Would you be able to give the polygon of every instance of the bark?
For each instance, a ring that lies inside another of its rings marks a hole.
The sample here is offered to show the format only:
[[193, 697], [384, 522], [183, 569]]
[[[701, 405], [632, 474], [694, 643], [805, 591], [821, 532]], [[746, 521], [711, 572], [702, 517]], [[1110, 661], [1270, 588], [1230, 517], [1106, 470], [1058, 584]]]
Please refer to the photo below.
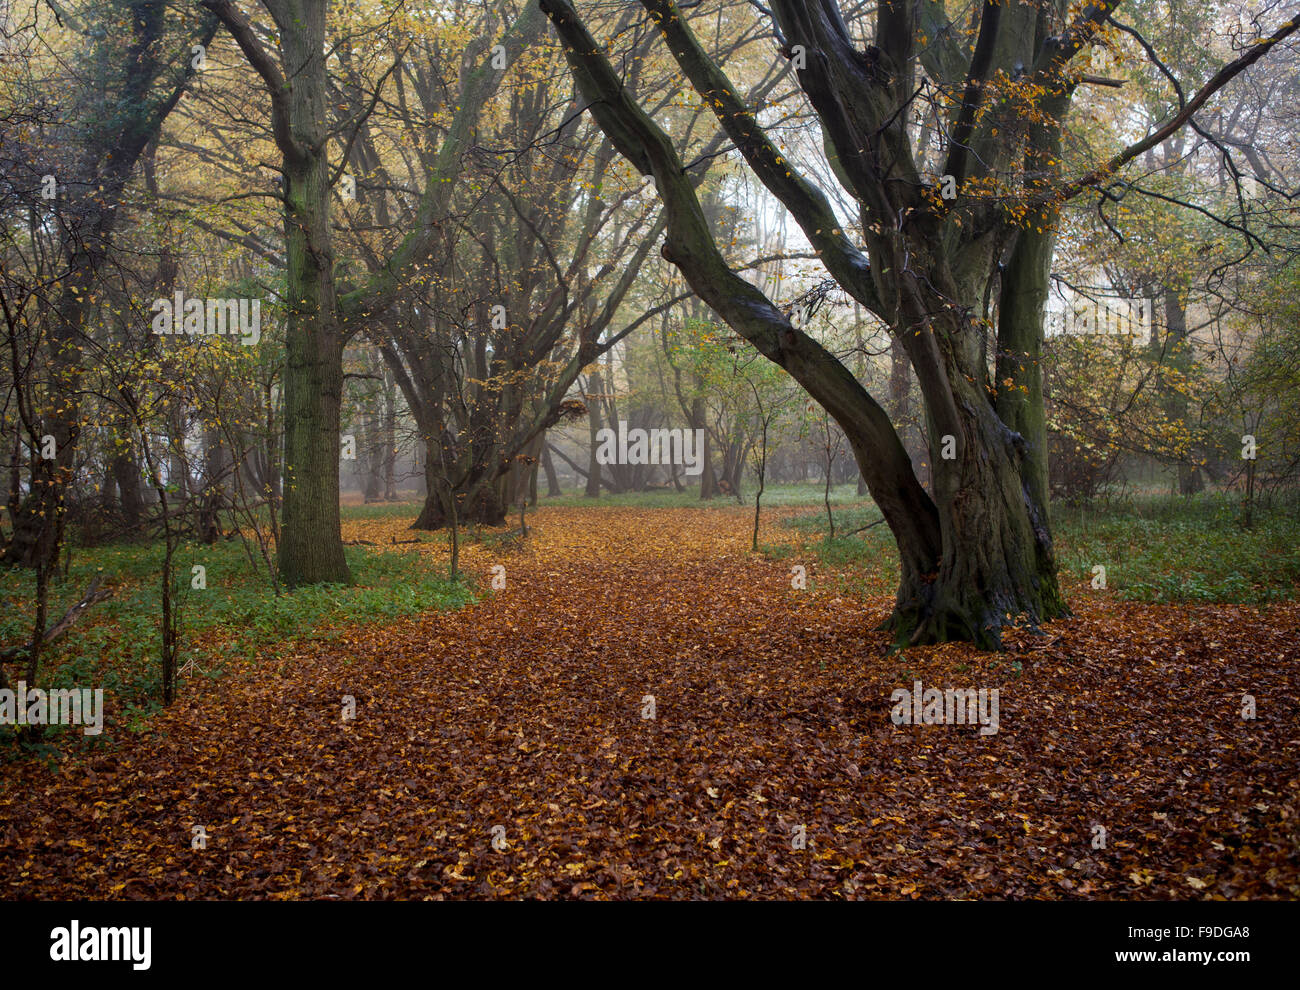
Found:
[[1036, 502], [1022, 472], [1028, 448], [1021, 437], [1009, 430], [974, 386], [957, 387], [955, 424], [956, 455], [952, 460], [934, 459], [934, 484], [941, 548], [937, 567], [914, 582], [904, 582], [890, 625], [909, 643], [961, 639], [989, 648], [1000, 645], [1000, 627], [1020, 620], [1032, 625], [1069, 614], [1057, 582], [1045, 504]]
[[232, 465], [230, 453], [222, 441], [219, 430], [215, 427], [205, 430], [205, 446], [203, 487], [198, 500], [197, 519], [197, 536], [201, 543], [214, 544], [222, 535], [220, 516], [221, 510], [228, 504], [227, 475]]
[[[1055, 580], [1056, 565], [1050, 515], [1048, 443], [1042, 372], [1042, 330], [1054, 243], [1053, 228], [1056, 217], [1049, 211], [1033, 219], [1018, 235], [1003, 272], [999, 306], [998, 347], [995, 363], [996, 412], [999, 419], [1017, 436], [1021, 457], [1018, 467], [1027, 512], [1034, 537], [1035, 559], [1029, 578], [1030, 587], [1041, 586], [1043, 598], [1037, 615], [1065, 615], [1069, 612]], [[1058, 153], [1059, 140], [1047, 139], [1040, 153], [1050, 156]]]
[[470, 483], [449, 484], [447, 478], [460, 476], [453, 470], [449, 471], [443, 460], [442, 444], [434, 439], [426, 441], [425, 479], [428, 492], [418, 516], [410, 528], [418, 530], [438, 530], [450, 524], [447, 500], [450, 496], [455, 499], [456, 519], [460, 525], [471, 523], [486, 526], [498, 526], [505, 523], [508, 507], [504, 500], [504, 490], [501, 477], [485, 480], [487, 471], [479, 472], [477, 479]]
[[542, 458], [542, 465], [546, 477], [548, 497], [556, 497], [561, 495], [562, 491], [554, 461], [549, 444], [546, 444], [543, 449]]
[[727, 453], [725, 475], [731, 487], [731, 493], [740, 501], [747, 444], [742, 441], [736, 441], [729, 445]]
[[[503, 525], [507, 520], [508, 506], [502, 502], [500, 489], [495, 485], [487, 483], [469, 492], [459, 491], [454, 492], [456, 511], [455, 519], [461, 526], [470, 523], [491, 527]], [[436, 495], [426, 498], [420, 513], [411, 528], [419, 530], [439, 530], [451, 524], [452, 520], [448, 515], [446, 486], [444, 485], [441, 499]], [[426, 481], [430, 486], [442, 485], [444, 475], [436, 472], [426, 472]]]
[[[697, 394], [690, 404], [689, 428], [693, 431], [702, 431], [695, 434], [703, 437], [702, 454], [702, 467], [699, 498], [703, 500], [710, 500], [717, 496], [718, 490], [717, 478], [713, 464], [711, 435], [706, 424], [703, 398]], [[699, 386], [697, 381], [697, 391]]]
[[343, 336], [333, 274], [334, 263], [329, 209], [330, 175], [327, 141], [331, 121], [325, 107], [328, 88], [325, 51], [327, 4], [318, 0], [263, 0], [278, 27], [280, 62], [273, 58], [245, 16], [228, 0], [201, 0], [223, 22], [266, 87], [271, 99], [273, 137], [282, 158], [284, 222], [287, 264], [287, 320], [283, 385], [285, 430], [282, 497], [277, 562], [282, 581], [290, 588], [317, 583], [351, 583], [351, 576], [343, 552], [339, 515], [340, 413], [343, 391]]
[[[789, 207], [837, 281], [859, 302], [888, 321], [916, 371], [926, 403], [936, 450], [946, 436], [956, 440], [955, 457], [934, 462], [934, 498], [922, 488], [889, 417], [844, 365], [791, 323], [763, 294], [732, 271], [722, 258], [671, 143], [651, 118], [633, 101], [568, 2], [543, 0], [594, 115], [621, 153], [643, 174], [654, 174], [669, 217], [665, 253], [704, 301], [763, 354], [786, 369], [842, 427], [870, 491], [893, 533], [900, 553], [902, 578], [890, 624], [900, 644], [960, 638], [996, 647], [1002, 625], [1021, 617], [1034, 624], [1065, 613], [1051, 558], [1047, 515], [1020, 474], [1027, 443], [998, 417], [990, 400], [981, 326], [971, 315], [980, 311], [996, 245], [986, 239], [952, 253], [944, 213], [920, 199], [905, 128], [893, 109], [911, 96], [907, 80], [857, 56], [843, 27], [821, 7], [774, 3], [785, 38], [819, 54], [800, 75], [853, 191], [868, 216], [909, 215], [910, 228], [897, 230], [893, 221], [867, 226], [870, 260], [842, 235], [825, 196], [800, 175], [762, 132], [720, 71], [703, 53], [674, 4], [646, 0], [678, 62], [765, 185]], [[978, 44], [957, 129], [979, 155], [953, 154], [950, 168], [961, 174], [986, 158], [987, 125], [975, 126], [980, 77], [997, 61], [1026, 53], [999, 49], [996, 21]], [[1034, 41], [1033, 21], [1022, 43], [1024, 10], [1007, 12], [1012, 49]], [[880, 32], [909, 31], [905, 10], [881, 7]], [[880, 160], [894, 163], [887, 181], [875, 171]]]
[[384, 407], [383, 436], [384, 452], [383, 459], [384, 497], [385, 501], [397, 501], [398, 497], [396, 477], [397, 445], [396, 425], [397, 417], [396, 386], [390, 375], [385, 375], [384, 390]]
[[139, 464], [131, 448], [127, 447], [114, 455], [110, 465], [110, 470], [117, 492], [117, 504], [124, 527], [133, 534], [141, 522], [144, 512], [145, 504]]
[[589, 456], [584, 495], [588, 498], [598, 498], [600, 493], [601, 477], [601, 466], [596, 459], [599, 446], [598, 435], [602, 427], [603, 389], [601, 374], [598, 366], [591, 373], [588, 393], [586, 397], [588, 413], [589, 435]]
[[[1164, 291], [1164, 305], [1168, 339], [1167, 364], [1183, 375], [1190, 370], [1193, 362], [1193, 354], [1188, 332], [1186, 306], [1183, 298], [1177, 290], [1170, 288]], [[1197, 465], [1185, 456], [1177, 464], [1177, 481], [1179, 494], [1186, 496], [1195, 494], [1204, 489], [1204, 480]], [[1166, 388], [1163, 396], [1170, 419], [1187, 429], [1190, 403], [1186, 394], [1178, 388]]]
[[369, 407], [364, 410], [361, 419], [362, 423], [361, 454], [358, 460], [360, 479], [364, 502], [368, 504], [382, 500], [384, 465], [384, 449], [382, 437], [382, 416], [375, 407], [379, 400], [379, 396], [369, 396], [366, 401]]
[[329, 211], [330, 179], [327, 140], [330, 121], [325, 106], [328, 83], [324, 54], [327, 4], [310, 0], [264, 0], [278, 27], [283, 74], [244, 17], [228, 0], [203, 0], [224, 22], [272, 96], [272, 131], [282, 159], [288, 311], [284, 376], [284, 477], [277, 562], [281, 578], [288, 587], [330, 582], [350, 583], [351, 577], [342, 549], [339, 508], [340, 411], [343, 391], [343, 342], [333, 276], [333, 254]]

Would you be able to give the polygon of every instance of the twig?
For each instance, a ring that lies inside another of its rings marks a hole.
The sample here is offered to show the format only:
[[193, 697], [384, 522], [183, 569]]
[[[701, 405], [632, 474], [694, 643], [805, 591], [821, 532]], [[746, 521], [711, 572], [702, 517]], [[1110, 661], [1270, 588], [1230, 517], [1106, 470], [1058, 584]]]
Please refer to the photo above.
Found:
[[886, 519], [882, 518], [845, 534], [847, 536], [855, 535], [866, 530], [883, 523]]
[[94, 605], [114, 595], [114, 589], [110, 587], [100, 589], [101, 578], [97, 575], [92, 581], [82, 599], [70, 607], [59, 620], [46, 629], [39, 643], [15, 646], [0, 653], [0, 663], [11, 663], [20, 661], [28, 657], [36, 646], [43, 648], [59, 639]]

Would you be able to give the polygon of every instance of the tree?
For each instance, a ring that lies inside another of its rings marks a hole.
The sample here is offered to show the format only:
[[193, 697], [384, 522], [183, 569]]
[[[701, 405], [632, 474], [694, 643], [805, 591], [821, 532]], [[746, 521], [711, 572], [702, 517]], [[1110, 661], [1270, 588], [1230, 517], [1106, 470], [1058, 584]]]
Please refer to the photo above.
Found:
[[203, 0], [203, 4], [219, 17], [263, 81], [270, 96], [273, 135], [282, 160], [285, 244], [288, 263], [287, 286], [286, 364], [284, 373], [285, 429], [283, 501], [278, 561], [281, 577], [288, 586], [326, 582], [350, 582], [351, 576], [342, 549], [338, 497], [339, 425], [343, 388], [342, 354], [345, 341], [338, 310], [330, 218], [331, 169], [328, 154], [331, 122], [326, 112], [326, 3], [315, 0], [262, 0], [278, 31], [280, 58], [273, 58], [247, 18], [228, 0]]
[[[379, 100], [388, 73], [374, 83], [374, 94], [360, 106], [344, 102], [342, 119], [334, 121], [326, 110], [332, 86], [326, 63], [326, 3], [309, 0], [262, 0], [275, 26], [280, 56], [274, 57], [258, 29], [228, 0], [201, 0], [220, 18], [262, 80], [270, 98], [272, 133], [281, 157], [289, 313], [286, 331], [284, 492], [279, 551], [280, 576], [288, 586], [350, 580], [340, 533], [338, 472], [344, 348], [350, 338], [364, 331], [377, 334], [391, 319], [407, 288], [439, 245], [440, 229], [482, 105], [493, 96], [507, 70], [544, 24], [535, 3], [529, 2], [501, 36], [498, 53], [487, 51], [501, 4], [489, 4], [483, 16], [487, 33], [472, 42], [465, 54], [478, 64], [465, 66], [452, 121], [434, 153], [422, 156], [424, 188], [402, 239], [387, 257], [376, 262], [360, 285], [340, 286], [345, 273], [337, 266], [329, 198], [344, 169], [329, 164], [331, 139], [349, 151]], [[402, 59], [398, 51], [390, 67], [396, 71]]]
[[[97, 282], [108, 261], [125, 190], [140, 159], [188, 87], [195, 70], [192, 49], [202, 50], [217, 29], [213, 19], [175, 11], [164, 0], [116, 0], [68, 16], [75, 75], [64, 83], [70, 96], [50, 120], [35, 112], [28, 123], [50, 140], [33, 150], [6, 139], [0, 161], [9, 183], [25, 184], [33, 242], [41, 229], [58, 231], [58, 270], [40, 286], [42, 319], [41, 332], [48, 383], [39, 415], [44, 436], [52, 437], [53, 456], [34, 457], [27, 496], [16, 509], [13, 532], [0, 561], [38, 568], [53, 566], [61, 544], [65, 493], [74, 476], [74, 463], [82, 427], [81, 388], [87, 321], [96, 309]], [[33, 109], [46, 99], [32, 96]], [[30, 283], [19, 292], [35, 291]]]
[[[965, 40], [940, 3], [882, 0], [870, 15], [847, 16], [833, 0], [771, 2], [770, 23], [820, 125], [835, 174], [859, 210], [859, 245], [825, 196], [782, 151], [696, 37], [678, 5], [668, 0], [641, 0], [679, 66], [760, 180], [792, 215], [834, 279], [855, 300], [887, 324], [913, 366], [926, 406], [933, 471], [932, 493], [922, 487], [887, 413], [846, 367], [729, 266], [718, 248], [682, 162], [660, 125], [641, 108], [569, 0], [542, 0], [593, 115], [617, 148], [643, 174], [654, 175], [669, 221], [663, 253], [721, 318], [794, 377], [842, 425], [864, 477], [898, 544], [902, 576], [890, 624], [898, 643], [961, 639], [998, 647], [1004, 625], [1021, 617], [1033, 625], [1068, 613], [1058, 582], [1048, 511], [1046, 446], [1039, 353], [1055, 226], [1060, 206], [1178, 131], [1215, 92], [1297, 28], [1291, 21], [1223, 67], [1164, 125], [1073, 181], [1063, 178], [1062, 151], [1066, 114], [1083, 75], [1071, 62], [1090, 45], [1117, 2], [1092, 3], [1078, 10], [1062, 0], [1007, 4], [985, 0]], [[946, 136], [932, 149], [925, 135]]]
[[[531, 6], [529, 44], [518, 64], [511, 56], [512, 78], [491, 99], [457, 98], [458, 113], [473, 129], [473, 143], [457, 171], [441, 177], [444, 205], [436, 253], [421, 262], [404, 288], [402, 315], [386, 321], [375, 337], [424, 438], [427, 499], [413, 527], [434, 529], [446, 523], [443, 494], [450, 483], [462, 521], [498, 525], [533, 477], [549, 429], [584, 412], [584, 402], [566, 398], [579, 376], [641, 326], [687, 295], [647, 278], [662, 227], [659, 207], [646, 183], [624, 166], [610, 167], [616, 155], [598, 128], [587, 121], [556, 46], [535, 44], [546, 29], [546, 20]], [[652, 96], [658, 111], [682, 122], [684, 152], [708, 160], [725, 139], [711, 127], [694, 136], [696, 120], [711, 121], [703, 108], [680, 108], [675, 87], [657, 83]], [[432, 86], [408, 70], [409, 86], [429, 119], [435, 117], [453, 80]], [[377, 153], [366, 182], [383, 188], [401, 186], [400, 158], [390, 168]], [[585, 406], [595, 432], [601, 399], [589, 397]], [[597, 494], [601, 474], [594, 465], [587, 471], [590, 494]], [[633, 19], [622, 9], [611, 16], [615, 31]], [[380, 114], [361, 132], [364, 148]], [[638, 61], [638, 75], [650, 75], [646, 62]]]

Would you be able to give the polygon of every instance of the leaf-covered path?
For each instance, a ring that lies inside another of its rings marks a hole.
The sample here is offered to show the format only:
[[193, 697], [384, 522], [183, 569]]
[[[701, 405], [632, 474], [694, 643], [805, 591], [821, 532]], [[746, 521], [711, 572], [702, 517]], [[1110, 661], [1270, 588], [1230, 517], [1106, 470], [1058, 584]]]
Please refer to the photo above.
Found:
[[[193, 683], [144, 736], [121, 735], [107, 754], [8, 768], [0, 787], [0, 869], [5, 897], [239, 898], [602, 897], [1284, 897], [1300, 897], [1299, 608], [1136, 606], [1073, 588], [1074, 619], [1053, 624], [1043, 637], [1016, 634], [1008, 654], [986, 657], [957, 644], [884, 657], [885, 636], [874, 630], [890, 602], [839, 597], [808, 559], [811, 590], [791, 589], [790, 564], [748, 554], [748, 513], [737, 510], [546, 509], [534, 516], [535, 535], [514, 551], [466, 547], [465, 566], [488, 582], [493, 564], [505, 566], [506, 587], [463, 611], [353, 630], [340, 646], [304, 638], [281, 661], [243, 664], [215, 683]], [[999, 688], [1000, 731], [982, 736], [974, 726], [894, 726], [889, 694], [918, 680], [927, 686]], [[348, 523], [346, 537], [388, 542], [405, 523]], [[1258, 719], [1242, 720], [1242, 695], [1256, 698]], [[190, 848], [194, 825], [207, 829], [206, 849]], [[356, 697], [356, 719], [342, 719], [342, 696]]]

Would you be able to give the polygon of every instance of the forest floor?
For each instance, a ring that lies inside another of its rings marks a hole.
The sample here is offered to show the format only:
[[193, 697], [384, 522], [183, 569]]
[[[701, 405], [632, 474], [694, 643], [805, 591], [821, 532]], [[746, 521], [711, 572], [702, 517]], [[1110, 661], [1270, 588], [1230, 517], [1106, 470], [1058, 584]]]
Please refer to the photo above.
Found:
[[[466, 544], [462, 564], [485, 588], [475, 605], [294, 639], [274, 657], [247, 657], [218, 678], [187, 679], [178, 702], [107, 746], [8, 765], [0, 785], [0, 898], [854, 898], [1300, 898], [1300, 604], [1182, 605], [1129, 603], [1075, 581], [1066, 589], [1076, 615], [1035, 634], [1011, 632], [1006, 653], [990, 656], [957, 644], [886, 654], [888, 595], [848, 595], [813, 553], [800, 557], [797, 532], [775, 524], [793, 508], [769, 512], [763, 541], [792, 544], [781, 560], [748, 552], [752, 510], [554, 507], [533, 514], [530, 538]], [[970, 725], [894, 725], [890, 695], [919, 681], [927, 687], [999, 689], [998, 732]], [[345, 539], [385, 543], [409, 537], [407, 516], [345, 521]], [[791, 567], [807, 566], [808, 589], [792, 588]], [[409, 552], [446, 555], [443, 544], [415, 544]], [[504, 567], [505, 588], [489, 592], [494, 566]], [[1243, 719], [1243, 695], [1254, 697], [1257, 718]], [[355, 718], [344, 719], [344, 695], [355, 698]]]

